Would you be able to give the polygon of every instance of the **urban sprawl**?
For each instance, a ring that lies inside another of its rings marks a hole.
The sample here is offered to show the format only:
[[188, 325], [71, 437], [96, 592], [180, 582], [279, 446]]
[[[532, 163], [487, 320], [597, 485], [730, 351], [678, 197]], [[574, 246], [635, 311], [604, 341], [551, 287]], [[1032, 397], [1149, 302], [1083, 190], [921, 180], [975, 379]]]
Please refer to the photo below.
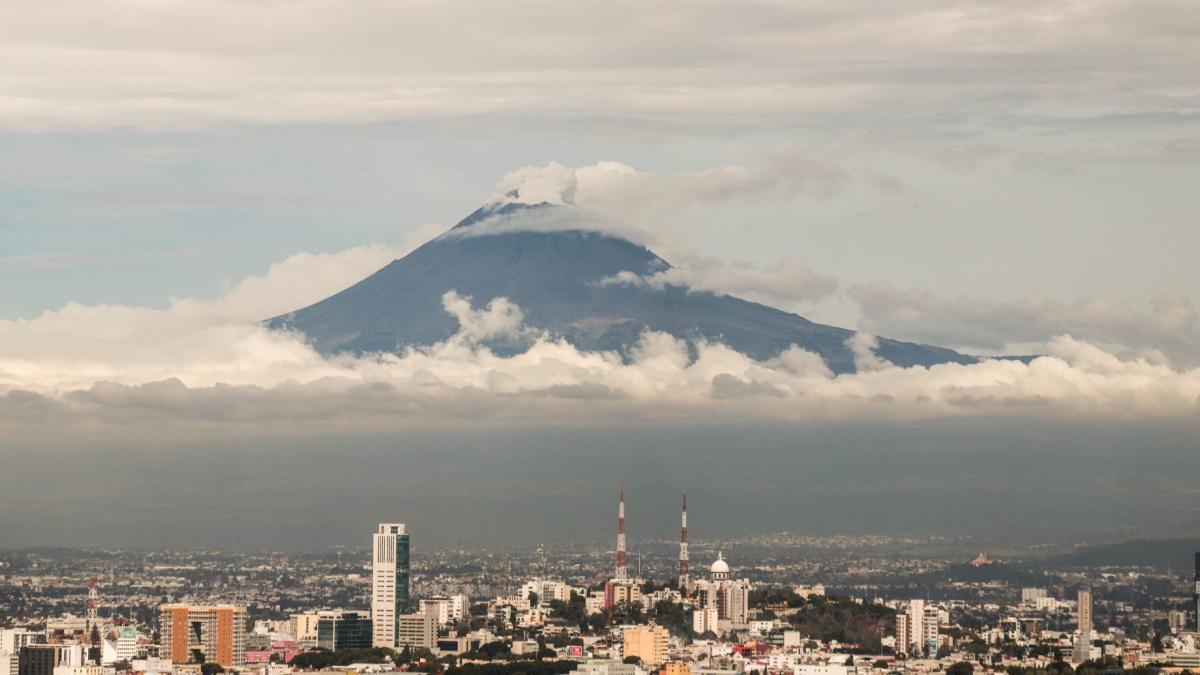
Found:
[[625, 538], [624, 490], [619, 496], [616, 549], [578, 545], [503, 553], [457, 549], [431, 550], [414, 562], [411, 536], [404, 523], [379, 523], [368, 553], [347, 549], [311, 554], [41, 549], [0, 553], [0, 675], [210, 675], [223, 672], [269, 675], [309, 671], [357, 675], [399, 671], [469, 675], [851, 675], [918, 673], [1034, 675], [1131, 672], [1200, 672], [1197, 625], [1200, 594], [1200, 552], [1193, 570], [1164, 570], [1136, 563], [1093, 565], [1059, 561], [1045, 567], [1007, 562], [997, 556], [903, 555], [904, 548], [930, 550], [947, 543], [933, 538], [760, 536], [741, 541], [703, 541], [689, 552], [685, 495], [679, 542], [647, 542], [631, 552]]

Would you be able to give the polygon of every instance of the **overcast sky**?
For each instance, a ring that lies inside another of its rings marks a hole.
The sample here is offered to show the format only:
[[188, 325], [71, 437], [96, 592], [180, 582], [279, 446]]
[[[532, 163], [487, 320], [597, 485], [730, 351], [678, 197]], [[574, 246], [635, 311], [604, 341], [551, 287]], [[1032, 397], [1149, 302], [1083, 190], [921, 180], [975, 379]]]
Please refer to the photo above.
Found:
[[1192, 2], [653, 3], [441, 3], [235, 2], [174, 0], [16, 3], [0, 9], [0, 282], [22, 288], [0, 299], [0, 316], [25, 318], [70, 301], [163, 304], [169, 296], [207, 296], [296, 252], [334, 252], [369, 243], [395, 244], [423, 224], [451, 225], [478, 205], [507, 170], [554, 161], [573, 167], [610, 159], [652, 172], [700, 171], [734, 165], [787, 178], [756, 190], [711, 195], [686, 211], [657, 215], [690, 223], [684, 244], [696, 252], [770, 264], [795, 258], [849, 286], [882, 280], [907, 293], [921, 288], [949, 301], [961, 295], [1011, 302], [1039, 292], [1058, 302], [1111, 298], [1144, 313], [1159, 293], [1199, 302], [1194, 187], [1200, 177], [1200, 18]]
[[[303, 429], [377, 434], [545, 423], [680, 425], [697, 421], [912, 420], [1105, 419], [1195, 424], [1200, 393], [1200, 226], [1200, 14], [1189, 0], [1038, 2], [417, 2], [63, 1], [0, 5], [0, 452], [79, 445], [98, 436], [159, 444], [192, 432], [234, 446]], [[525, 360], [500, 359], [477, 348], [480, 331], [522, 330], [520, 308], [446, 299], [464, 331], [430, 352], [383, 360], [325, 359], [294, 336], [266, 334], [254, 321], [307, 304], [347, 286], [454, 224], [507, 184], [549, 176], [570, 179], [583, 202], [678, 266], [663, 281], [740, 295], [864, 332], [863, 373], [835, 379], [805, 352], [761, 365], [713, 344], [695, 364], [665, 336], [648, 336], [633, 363], [620, 363], [543, 338]], [[979, 354], [1044, 353], [1033, 365], [999, 362], [927, 372], [872, 361], [869, 334], [924, 341]]]

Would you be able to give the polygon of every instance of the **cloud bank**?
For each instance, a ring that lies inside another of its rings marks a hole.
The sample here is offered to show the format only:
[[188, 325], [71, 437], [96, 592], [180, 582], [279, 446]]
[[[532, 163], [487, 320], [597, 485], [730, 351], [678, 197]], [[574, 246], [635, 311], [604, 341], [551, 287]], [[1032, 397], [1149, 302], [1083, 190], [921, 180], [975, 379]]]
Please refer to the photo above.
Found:
[[1194, 9], [1190, 2], [1110, 0], [1053, 5], [1007, 2], [894, 4], [852, 1], [796, 5], [773, 3], [559, 3], [529, 0], [501, 7], [491, 3], [367, 3], [350, 12], [333, 0], [288, 4], [187, 0], [168, 3], [71, 1], [53, 3], [10, 3], [0, 10], [0, 126], [11, 128], [106, 128], [114, 125], [165, 128], [223, 123], [351, 122], [533, 114], [563, 117], [604, 109], [610, 117], [687, 118], [690, 124], [750, 124], [816, 113], [869, 115], [881, 109], [911, 115], [948, 111], [1071, 116], [1195, 110], [1200, 102], [1192, 71], [1198, 55]]
[[977, 297], [942, 298], [925, 289], [900, 289], [886, 281], [851, 287], [846, 293], [862, 308], [865, 329], [890, 336], [983, 351], [1001, 351], [1016, 345], [1034, 346], [1050, 335], [1066, 333], [1121, 351], [1141, 352], [1149, 358], [1171, 358], [1185, 365], [1200, 364], [1200, 316], [1190, 301], [1176, 295], [1160, 294], [1151, 299], [1148, 310], [1138, 310], [1122, 302], [1106, 299], [1087, 299], [1065, 304], [1038, 293], [1008, 303]]
[[598, 283], [606, 285], [639, 285], [662, 290], [667, 286], [681, 286], [691, 290], [727, 294], [770, 305], [786, 305], [820, 300], [834, 294], [839, 287], [836, 279], [818, 274], [800, 260], [787, 260], [771, 265], [757, 265], [743, 261], [725, 261], [714, 258], [691, 257], [676, 261], [674, 266], [649, 275], [640, 275], [627, 271], [602, 279]]
[[701, 208], [732, 200], [772, 196], [824, 198], [838, 192], [855, 177], [835, 163], [793, 147], [783, 147], [749, 165], [735, 164], [688, 171], [668, 172], [643, 171], [622, 162], [604, 161], [577, 167], [567, 167], [555, 162], [540, 166], [527, 166], [508, 172], [497, 185], [487, 204], [497, 206], [514, 203], [531, 205], [536, 204], [570, 205], [611, 227], [618, 227], [618, 221], [638, 221], [642, 238], [654, 237], [660, 230], [677, 226], [672, 216], [693, 208]]
[[[177, 300], [165, 309], [71, 305], [33, 319], [0, 323], [0, 426], [12, 435], [90, 433], [107, 429], [252, 429], [255, 434], [294, 433], [313, 424], [366, 432], [417, 427], [490, 424], [645, 423], [762, 419], [773, 420], [1044, 416], [1142, 418], [1195, 417], [1200, 411], [1200, 370], [1180, 370], [1152, 357], [1120, 357], [1067, 335], [1044, 344], [1044, 356], [1028, 363], [1004, 360], [926, 368], [898, 368], [874, 356], [872, 336], [861, 334], [852, 343], [861, 366], [859, 374], [833, 376], [819, 357], [795, 347], [768, 361], [757, 361], [717, 343], [687, 344], [666, 334], [645, 333], [627, 361], [612, 353], [583, 352], [553, 336], [526, 328], [520, 308], [501, 298], [481, 307], [453, 292], [442, 303], [459, 321], [460, 331], [446, 342], [397, 354], [323, 357], [307, 345], [301, 335], [267, 330], [256, 317], [323, 296], [395, 255], [384, 247], [363, 247], [332, 256], [297, 255], [272, 268], [265, 276], [244, 281], [215, 301]], [[529, 349], [514, 356], [500, 356], [481, 344], [494, 339], [521, 340]]]

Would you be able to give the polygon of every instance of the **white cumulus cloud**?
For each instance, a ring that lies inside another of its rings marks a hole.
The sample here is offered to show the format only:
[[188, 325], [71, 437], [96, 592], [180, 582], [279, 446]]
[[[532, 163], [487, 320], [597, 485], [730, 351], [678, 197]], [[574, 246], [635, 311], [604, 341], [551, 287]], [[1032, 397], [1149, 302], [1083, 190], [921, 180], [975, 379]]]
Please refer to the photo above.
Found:
[[1192, 74], [1197, 55], [1194, 7], [1188, 1], [1144, 3], [1124, 0], [1052, 4], [935, 1], [917, 4], [847, 1], [816, 3], [561, 3], [539, 0], [505, 3], [360, 3], [349, 13], [341, 2], [270, 3], [194, 0], [148, 3], [137, 0], [66, 1], [50, 3], [6, 3], [0, 7], [1, 125], [8, 128], [104, 128], [129, 125], [155, 129], [230, 123], [350, 122], [536, 115], [561, 119], [601, 110], [613, 118], [644, 118], [685, 128], [699, 124], [739, 126], [791, 122], [818, 113], [869, 116], [883, 109], [906, 115], [1047, 111], [1063, 115], [1195, 110], [1199, 98]]
[[863, 332], [856, 332], [846, 340], [846, 345], [854, 355], [855, 368], [860, 372], [874, 371], [892, 367], [891, 363], [877, 354], [878, 340], [876, 336]]
[[527, 333], [527, 329], [523, 326], [524, 317], [521, 309], [506, 298], [496, 298], [489, 301], [485, 307], [479, 310], [473, 309], [470, 296], [465, 297], [452, 290], [444, 294], [442, 300], [444, 309], [458, 320], [460, 329], [456, 337], [460, 337], [474, 343], [499, 339], [519, 339]]
[[1185, 364], [1200, 364], [1200, 316], [1188, 299], [1168, 294], [1155, 295], [1147, 309], [1139, 310], [1119, 301], [1108, 299], [1086, 299], [1068, 303], [1054, 300], [1043, 294], [1035, 294], [1007, 302], [975, 297], [944, 298], [924, 289], [900, 289], [886, 281], [850, 287], [847, 294], [862, 308], [864, 329], [902, 339], [911, 339], [979, 351], [1000, 351], [1015, 347], [1029, 349], [1053, 336], [1066, 333], [1118, 350], [1165, 353]]
[[639, 275], [627, 270], [600, 280], [603, 285], [639, 285], [659, 289], [669, 286], [681, 286], [697, 291], [705, 291], [731, 295], [770, 305], [788, 305], [819, 300], [835, 293], [839, 287], [836, 279], [818, 274], [801, 260], [787, 260], [771, 265], [758, 265], [744, 261], [724, 261], [716, 258], [690, 257], [669, 268], [647, 275]]
[[[549, 211], [494, 214], [464, 231], [454, 231], [451, 236], [479, 236], [510, 231], [545, 231], [589, 229], [619, 236], [669, 252], [687, 251], [690, 237], [688, 214], [723, 202], [752, 199], [768, 195], [783, 198], [807, 197], [824, 199], [840, 191], [853, 177], [831, 161], [812, 157], [801, 150], [790, 146], [758, 157], [749, 165], [727, 165], [697, 170], [670, 172], [643, 171], [621, 162], [607, 161], [571, 168], [555, 162], [540, 166], [526, 166], [509, 172], [500, 180], [486, 204], [493, 209], [508, 204], [549, 204], [566, 208]], [[713, 261], [698, 260], [695, 266], [713, 266]], [[798, 269], [795, 263], [784, 263], [794, 271]], [[731, 274], [737, 265], [726, 267]]]
[[[217, 301], [177, 301], [165, 309], [71, 305], [31, 320], [0, 321], [0, 426], [12, 439], [27, 434], [80, 434], [137, 429], [237, 429], [256, 434], [288, 434], [317, 425], [341, 425], [366, 432], [421, 425], [540, 424], [711, 421], [878, 417], [903, 419], [966, 416], [1096, 416], [1127, 418], [1192, 417], [1200, 413], [1200, 370], [1181, 370], [1151, 357], [1122, 357], [1076, 338], [1060, 336], [1041, 346], [1043, 355], [1029, 363], [993, 359], [972, 365], [899, 368], [877, 359], [872, 336], [862, 334], [852, 342], [861, 370], [856, 374], [834, 376], [818, 356], [794, 346], [769, 361], [757, 361], [718, 342], [688, 343], [666, 334], [647, 332], [625, 360], [616, 353], [584, 352], [556, 337], [527, 330], [519, 307], [502, 298], [480, 307], [455, 292], [444, 296], [445, 309], [459, 319], [460, 332], [445, 342], [392, 354], [326, 357], [314, 351], [299, 334], [271, 331], [247, 316], [270, 304], [298, 265], [313, 275], [342, 283], [340, 268], [351, 264], [373, 267], [391, 254], [357, 250], [353, 254], [296, 258]], [[518, 338], [527, 349], [511, 355], [499, 355], [481, 344], [497, 338]], [[308, 288], [299, 295], [323, 293], [326, 289]]]

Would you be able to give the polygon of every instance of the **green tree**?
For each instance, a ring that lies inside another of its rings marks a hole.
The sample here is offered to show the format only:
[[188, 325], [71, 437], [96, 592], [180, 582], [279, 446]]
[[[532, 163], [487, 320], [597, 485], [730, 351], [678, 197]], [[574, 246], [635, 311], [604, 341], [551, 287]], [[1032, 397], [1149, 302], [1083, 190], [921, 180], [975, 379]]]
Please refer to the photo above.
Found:
[[573, 591], [568, 601], [552, 600], [548, 603], [551, 618], [561, 619], [572, 624], [581, 625], [587, 621], [586, 604], [586, 600]]
[[964, 661], [955, 663], [946, 668], [946, 675], [972, 675], [974, 669], [972, 664]]
[[836, 640], [845, 643], [857, 643], [863, 650], [879, 652], [882, 648], [882, 637], [894, 623], [895, 611], [880, 605], [860, 605], [844, 597], [815, 597], [791, 615], [789, 621], [795, 630], [824, 641]]
[[295, 668], [323, 670], [336, 665], [346, 666], [355, 663], [386, 663], [395, 661], [395, 652], [387, 648], [347, 649], [332, 651], [326, 649], [318, 648], [298, 655], [293, 659], [292, 664]]
[[598, 631], [603, 629], [607, 625], [607, 621], [603, 614], [599, 613], [593, 613], [588, 618], [588, 624], [592, 631]]
[[641, 604], [625, 602], [619, 604], [612, 608], [611, 613], [613, 622], [619, 624], [637, 624], [644, 623], [644, 615]]
[[668, 600], [660, 600], [653, 608], [653, 614], [656, 623], [666, 628], [672, 635], [689, 638], [693, 635], [693, 626], [690, 612], [688, 607], [679, 603], [674, 603]]
[[577, 662], [566, 660], [559, 661], [537, 661], [499, 662], [480, 664], [469, 664], [448, 669], [444, 675], [517, 675], [521, 673], [528, 675], [562, 675], [571, 671], [577, 667]]
[[988, 652], [989, 648], [987, 644], [981, 641], [976, 640], [966, 644], [963, 648], [966, 652], [978, 657]]

